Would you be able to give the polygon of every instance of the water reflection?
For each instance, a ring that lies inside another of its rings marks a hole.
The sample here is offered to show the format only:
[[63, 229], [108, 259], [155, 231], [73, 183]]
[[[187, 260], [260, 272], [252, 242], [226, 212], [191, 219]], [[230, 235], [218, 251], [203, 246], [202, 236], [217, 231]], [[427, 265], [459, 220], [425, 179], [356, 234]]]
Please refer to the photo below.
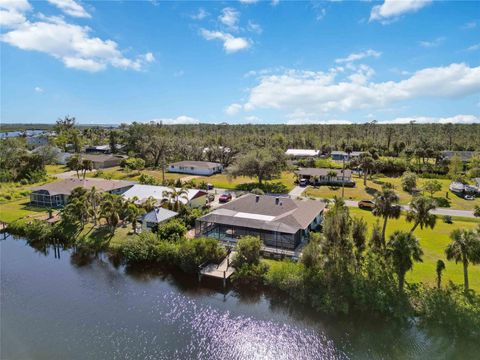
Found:
[[428, 334], [414, 326], [402, 327], [369, 318], [345, 319], [320, 316], [298, 305], [292, 305], [276, 294], [265, 294], [257, 292], [237, 292], [208, 282], [199, 284], [195, 277], [156, 267], [137, 267], [125, 268], [106, 254], [81, 254], [64, 250], [58, 259], [50, 252], [37, 253], [23, 242], [10, 240], [0, 242], [1, 258], [1, 358], [10, 359], [261, 359], [377, 359], [474, 358], [477, 350], [470, 344], [456, 344], [450, 339], [439, 334]]

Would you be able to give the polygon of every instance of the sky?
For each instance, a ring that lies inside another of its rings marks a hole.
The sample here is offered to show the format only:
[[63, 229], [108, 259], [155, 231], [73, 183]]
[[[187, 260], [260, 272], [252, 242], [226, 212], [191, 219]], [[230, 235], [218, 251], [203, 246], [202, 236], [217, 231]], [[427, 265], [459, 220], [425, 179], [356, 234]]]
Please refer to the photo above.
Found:
[[362, 1], [213, 1], [205, 2], [48, 0], [42, 1], [0, 0], [1, 92], [0, 119], [2, 123], [51, 123], [66, 115], [74, 116], [82, 124], [112, 124], [157, 121], [167, 124], [190, 123], [229, 123], [334, 124], [371, 122], [386, 123], [430, 122], [435, 123], [480, 123], [480, 2], [408, 0]]

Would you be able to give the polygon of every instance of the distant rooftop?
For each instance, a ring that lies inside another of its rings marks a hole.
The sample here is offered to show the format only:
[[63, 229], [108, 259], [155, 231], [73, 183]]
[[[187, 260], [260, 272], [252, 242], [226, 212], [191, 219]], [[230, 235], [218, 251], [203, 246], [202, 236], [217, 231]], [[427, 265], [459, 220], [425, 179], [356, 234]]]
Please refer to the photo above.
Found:
[[191, 161], [185, 160], [187, 161], [183, 161], [171, 163], [170, 162], [169, 166], [184, 167], [189, 167], [200, 168], [209, 169], [216, 168], [223, 165], [220, 163], [215, 162], [199, 161]]
[[121, 180], [116, 180], [96, 179], [92, 178], [84, 179], [70, 178], [58, 182], [50, 183], [30, 189], [35, 192], [40, 191], [47, 191], [51, 195], [59, 195], [57, 194], [69, 195], [74, 188], [81, 187], [88, 189], [95, 187], [99, 192], [106, 192], [123, 188], [133, 185], [135, 183]]
[[315, 157], [313, 156], [318, 156], [320, 152], [319, 150], [309, 149], [286, 149], [288, 150], [284, 153], [288, 156], [303, 156], [307, 157], [310, 156]]
[[[335, 172], [338, 176], [342, 176], [342, 171], [341, 169], [319, 168], [301, 168], [295, 172], [299, 175], [314, 176], [319, 176], [323, 177], [328, 175], [331, 172]], [[349, 169], [345, 169], [344, 172], [344, 176], [347, 177], [351, 177], [352, 173], [353, 172]]]

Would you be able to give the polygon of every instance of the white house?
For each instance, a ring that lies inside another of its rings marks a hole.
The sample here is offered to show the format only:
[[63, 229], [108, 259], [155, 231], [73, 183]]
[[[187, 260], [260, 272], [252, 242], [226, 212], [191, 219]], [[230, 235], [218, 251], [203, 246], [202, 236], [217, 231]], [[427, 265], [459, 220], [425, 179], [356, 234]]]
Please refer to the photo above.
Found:
[[150, 212], [140, 217], [140, 221], [142, 224], [142, 230], [150, 230], [155, 229], [159, 225], [168, 221], [178, 215], [178, 213], [164, 208], [156, 208]]
[[[168, 196], [164, 194], [172, 192], [171, 188], [163, 186], [148, 185], [140, 184], [136, 184], [123, 194], [123, 197], [127, 199], [132, 199], [137, 198], [138, 203], [142, 203], [151, 197], [157, 200], [158, 205], [163, 201], [168, 200]], [[185, 195], [178, 198], [178, 200], [185, 205], [195, 208], [205, 206], [207, 199], [207, 191], [196, 189], [187, 189]], [[177, 188], [176, 191], [181, 190]]]
[[306, 149], [288, 149], [285, 153], [286, 156], [292, 158], [302, 158], [315, 157], [319, 156], [320, 152], [320, 150]]
[[221, 163], [202, 161], [179, 161], [181, 162], [170, 163], [168, 166], [168, 171], [170, 172], [191, 174], [194, 175], [204, 175], [208, 176], [212, 175], [216, 173], [220, 173], [223, 171], [223, 167]]

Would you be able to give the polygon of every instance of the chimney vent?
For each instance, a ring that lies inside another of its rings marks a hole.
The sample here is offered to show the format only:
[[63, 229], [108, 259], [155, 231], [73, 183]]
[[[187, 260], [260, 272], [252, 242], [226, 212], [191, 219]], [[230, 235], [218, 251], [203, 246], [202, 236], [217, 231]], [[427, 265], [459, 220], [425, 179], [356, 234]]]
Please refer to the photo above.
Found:
[[276, 205], [278, 205], [280, 202], [280, 198], [278, 197], [276, 197], [275, 200]]

